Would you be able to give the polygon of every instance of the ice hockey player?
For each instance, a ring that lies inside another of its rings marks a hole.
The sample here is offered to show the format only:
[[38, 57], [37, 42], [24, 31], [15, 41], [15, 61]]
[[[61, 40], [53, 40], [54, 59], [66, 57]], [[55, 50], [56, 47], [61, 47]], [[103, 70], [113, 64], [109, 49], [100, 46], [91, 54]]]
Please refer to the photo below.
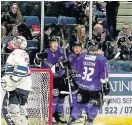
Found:
[[[71, 115], [70, 119], [69, 120], [68, 125], [75, 125], [74, 122], [81, 114], [83, 109], [86, 111], [87, 115], [87, 119], [85, 125], [92, 125], [94, 120], [96, 117], [99, 111], [103, 105], [103, 93], [104, 92], [107, 95], [109, 92], [108, 80], [107, 63], [107, 59], [102, 55], [97, 55], [98, 53], [98, 49], [93, 47], [92, 47], [88, 50], [90, 50], [88, 55], [87, 53], [78, 63], [80, 64], [78, 64], [83, 70], [83, 72], [80, 72], [81, 76], [81, 79], [77, 82], [79, 89], [77, 95], [77, 105], [74, 105]], [[103, 90], [103, 92], [101, 91]]]
[[53, 125], [56, 121], [58, 123], [63, 123], [61, 124], [67, 123], [60, 118], [60, 113], [61, 115], [64, 111], [63, 112], [63, 107], [64, 99], [65, 95], [60, 94], [60, 91], [66, 91], [68, 90], [68, 86], [65, 81], [65, 70], [63, 66], [61, 66], [61, 62], [65, 61], [66, 59], [66, 58], [63, 48], [60, 47], [58, 41], [57, 37], [55, 36], [51, 36], [50, 41], [49, 39], [50, 48], [47, 48], [44, 52], [48, 54], [47, 58], [44, 59], [42, 66], [43, 68], [47, 68], [52, 70], [54, 78], [53, 81], [53, 111], [52, 109], [53, 115]]
[[79, 77], [80, 77], [82, 76], [78, 73], [80, 73], [82, 69], [83, 68], [78, 65], [79, 64], [78, 62], [82, 59], [80, 58], [84, 58], [85, 54], [83, 53], [82, 52], [82, 46], [81, 42], [75, 41], [73, 44], [72, 50], [73, 48], [73, 53], [68, 56], [68, 59], [70, 63], [70, 76], [72, 80], [71, 88], [72, 90], [72, 96], [73, 102], [72, 102], [70, 111], [72, 112], [72, 110], [74, 106], [75, 104], [76, 106], [77, 100], [76, 102], [76, 97], [78, 89], [78, 87], [77, 83], [79, 79]]
[[25, 49], [27, 46], [27, 40], [22, 36], [15, 36], [12, 41], [9, 42], [9, 44], [8, 48], [12, 50], [12, 51], [8, 57], [6, 63], [6, 67], [5, 74], [2, 78], [2, 84], [3, 90], [10, 94], [9, 95], [8, 102], [9, 100], [9, 107], [6, 107], [7, 111], [6, 117], [10, 118], [11, 122], [12, 120], [15, 125], [29, 125], [28, 119], [27, 119], [26, 105], [29, 93], [31, 89], [32, 84], [31, 77], [29, 73], [29, 56], [25, 50]]

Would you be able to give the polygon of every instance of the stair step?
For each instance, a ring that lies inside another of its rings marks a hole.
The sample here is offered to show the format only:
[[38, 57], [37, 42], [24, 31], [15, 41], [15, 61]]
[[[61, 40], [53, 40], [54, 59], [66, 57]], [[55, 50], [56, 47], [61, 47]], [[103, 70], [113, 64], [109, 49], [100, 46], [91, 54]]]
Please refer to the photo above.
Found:
[[[125, 23], [117, 23], [116, 28], [118, 30], [122, 30], [123, 24]], [[131, 26], [132, 28], [132, 23]]]
[[120, 2], [119, 10], [120, 9], [132, 9], [132, 2]]
[[120, 23], [126, 23], [124, 22], [132, 23], [132, 16], [118, 16], [117, 18], [117, 22]]
[[118, 15], [123, 15], [121, 16], [125, 15], [128, 16], [132, 16], [132, 8], [130, 9], [118, 9]]

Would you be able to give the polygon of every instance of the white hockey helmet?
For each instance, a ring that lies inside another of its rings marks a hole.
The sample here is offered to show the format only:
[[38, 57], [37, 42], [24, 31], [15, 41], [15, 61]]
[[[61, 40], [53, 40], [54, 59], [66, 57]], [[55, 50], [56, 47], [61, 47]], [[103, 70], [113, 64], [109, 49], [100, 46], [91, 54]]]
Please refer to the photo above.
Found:
[[[11, 40], [8, 48], [13, 49], [13, 48], [17, 47], [21, 49], [25, 49], [27, 46], [27, 39], [26, 41], [25, 37], [21, 36], [16, 36], [12, 39], [14, 40]], [[14, 46], [15, 46], [16, 47], [14, 47]]]

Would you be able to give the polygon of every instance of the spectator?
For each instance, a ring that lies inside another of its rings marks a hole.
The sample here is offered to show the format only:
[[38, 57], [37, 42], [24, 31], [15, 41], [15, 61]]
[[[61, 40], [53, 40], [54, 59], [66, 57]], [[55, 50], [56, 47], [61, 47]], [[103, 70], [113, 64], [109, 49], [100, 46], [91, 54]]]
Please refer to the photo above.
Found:
[[3, 14], [9, 11], [10, 6], [9, 2], [5, 1], [1, 1], [1, 13]]
[[116, 21], [117, 17], [118, 10], [120, 3], [119, 5], [119, 1], [107, 1], [106, 8], [106, 14], [108, 26], [108, 29], [113, 38], [117, 37], [116, 36], [116, 25], [117, 19]]
[[121, 52], [120, 57], [120, 59], [124, 60], [128, 60], [132, 58], [132, 36], [131, 27], [129, 23], [124, 23], [123, 27], [123, 31], [120, 31], [117, 38], [118, 48], [120, 48]]
[[38, 16], [39, 18], [40, 20], [41, 18], [41, 10], [39, 9], [41, 9], [39, 5], [37, 4], [36, 4], [33, 9], [33, 10], [31, 14], [33, 16]]
[[112, 41], [111, 43], [112, 39], [107, 29], [104, 29], [102, 25], [98, 24], [96, 24], [93, 29], [93, 36], [92, 40], [89, 41], [87, 47], [90, 48], [88, 47], [97, 45], [99, 50], [101, 50], [105, 53], [103, 54], [108, 58], [106, 59], [110, 59], [113, 58], [115, 54], [115, 50], [114, 50], [115, 48], [112, 43]]
[[25, 23], [22, 23], [17, 26], [17, 27], [19, 35], [23, 36], [28, 40], [32, 40], [33, 38], [33, 37], [29, 28]]
[[86, 29], [84, 25], [78, 25], [75, 29], [77, 33], [77, 41], [80, 41], [82, 43], [82, 47], [85, 48], [86, 47], [86, 43], [88, 39], [87, 40], [88, 37], [86, 33]]
[[2, 30], [6, 30], [6, 32], [7, 30], [6, 35], [11, 31], [14, 26], [20, 24], [22, 21], [22, 17], [21, 13], [19, 9], [19, 7], [17, 3], [13, 3], [11, 6], [10, 11], [4, 14], [1, 19], [2, 27], [1, 26]]
[[50, 40], [48, 40], [50, 35], [52, 31], [51, 27], [48, 25], [44, 27], [44, 49], [50, 48], [49, 41]]
[[130, 24], [126, 22], [127, 23], [124, 23], [122, 28], [123, 30], [119, 32], [117, 39], [118, 38], [121, 36], [130, 37], [128, 36], [132, 35], [131, 26]]
[[13, 38], [13, 37], [18, 35], [18, 30], [17, 26], [15, 26], [11, 29], [13, 30], [6, 36], [6, 35], [2, 37], [2, 53], [6, 52], [4, 53], [10, 53], [11, 51], [11, 50], [7, 48], [8, 44], [8, 42], [10, 42]]

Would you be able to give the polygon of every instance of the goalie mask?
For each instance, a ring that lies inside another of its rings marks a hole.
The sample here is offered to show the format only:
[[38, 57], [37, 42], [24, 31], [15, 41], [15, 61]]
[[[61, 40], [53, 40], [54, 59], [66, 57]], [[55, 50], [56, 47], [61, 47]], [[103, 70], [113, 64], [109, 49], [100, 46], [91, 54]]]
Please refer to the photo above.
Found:
[[12, 39], [14, 40], [11, 40], [8, 44], [8, 49], [25, 49], [27, 46], [27, 39], [26, 41], [25, 37], [21, 36], [16, 36]]

